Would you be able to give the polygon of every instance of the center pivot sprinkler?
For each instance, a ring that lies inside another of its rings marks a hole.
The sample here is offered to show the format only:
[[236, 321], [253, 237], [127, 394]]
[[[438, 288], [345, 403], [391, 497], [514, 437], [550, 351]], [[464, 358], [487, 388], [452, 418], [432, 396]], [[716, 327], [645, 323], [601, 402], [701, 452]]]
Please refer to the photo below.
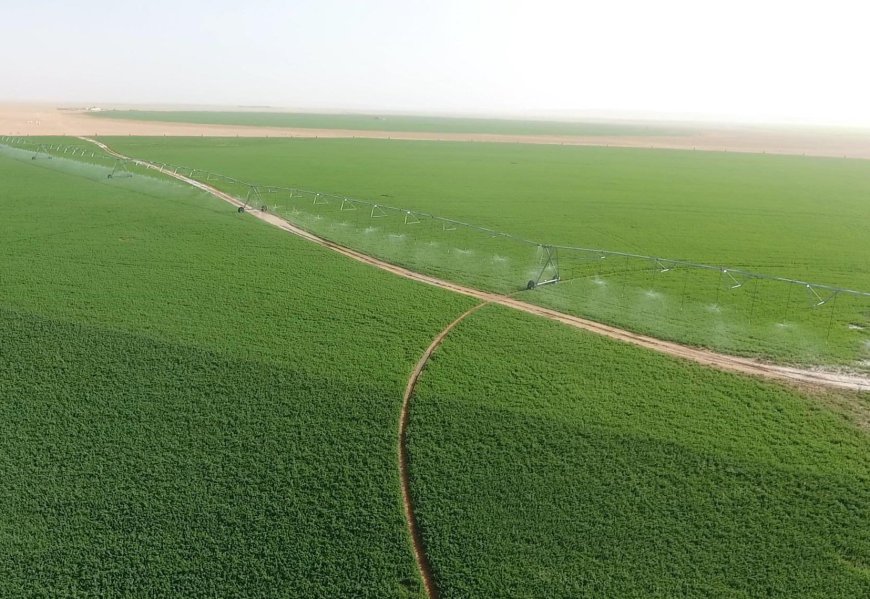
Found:
[[239, 206], [237, 210], [239, 213], [243, 213], [252, 205], [261, 204], [261, 210], [265, 212], [266, 208], [265, 204], [262, 200], [262, 197], [260, 191], [256, 185], [248, 185], [248, 189], [245, 198], [243, 206]]
[[133, 173], [129, 170], [128, 165], [129, 160], [123, 159], [116, 159], [115, 163], [111, 172], [106, 177], [110, 179], [117, 178], [128, 178], [133, 176]]
[[527, 290], [532, 290], [538, 287], [559, 282], [560, 279], [557, 248], [553, 246], [543, 245], [538, 245], [539, 262], [542, 266], [536, 278], [528, 281], [526, 287]]

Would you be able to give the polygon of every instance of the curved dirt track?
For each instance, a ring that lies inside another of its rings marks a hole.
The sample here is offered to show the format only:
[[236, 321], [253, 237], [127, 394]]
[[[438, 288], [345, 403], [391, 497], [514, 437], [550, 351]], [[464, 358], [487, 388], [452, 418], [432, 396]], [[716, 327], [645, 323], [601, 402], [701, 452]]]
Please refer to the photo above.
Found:
[[412, 541], [416, 561], [429, 599], [436, 599], [438, 594], [431, 568], [424, 548], [422, 536], [415, 516], [410, 492], [409, 459], [406, 440], [406, 435], [409, 416], [410, 400], [422, 372], [434, 351], [438, 348], [450, 331], [463, 320], [487, 304], [480, 303], [459, 316], [436, 336], [418, 361], [409, 379], [404, 393], [399, 425], [398, 441], [399, 464], [401, 483], [402, 495], [406, 521]]
[[[859, 376], [818, 370], [810, 370], [764, 363], [755, 359], [738, 357], [658, 339], [518, 300], [513, 297], [482, 291], [409, 270], [378, 259], [317, 236], [294, 225], [276, 215], [248, 208], [249, 214], [283, 230], [330, 249], [355, 260], [406, 278], [448, 290], [486, 302], [512, 308], [621, 341], [721, 370], [804, 385], [863, 391], [870, 391], [870, 379]], [[244, 202], [207, 184], [164, 169], [147, 161], [135, 159], [116, 152], [101, 142], [85, 137], [79, 139], [93, 143], [111, 155], [160, 172], [184, 182], [238, 207], [244, 206]]]

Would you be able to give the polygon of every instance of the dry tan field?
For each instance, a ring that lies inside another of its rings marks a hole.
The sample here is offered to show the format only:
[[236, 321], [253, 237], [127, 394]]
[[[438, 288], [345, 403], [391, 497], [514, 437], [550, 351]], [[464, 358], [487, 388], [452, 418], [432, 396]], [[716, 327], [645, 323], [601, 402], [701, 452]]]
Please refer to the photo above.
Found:
[[151, 122], [95, 118], [80, 108], [62, 107], [46, 104], [0, 104], [0, 135], [61, 135], [122, 136], [131, 135], [154, 136], [275, 137], [363, 138], [413, 140], [548, 144], [650, 148], [824, 156], [870, 159], [870, 132], [811, 129], [711, 125], [701, 128], [698, 133], [679, 136], [606, 136], [503, 135], [493, 134], [406, 132], [264, 127]]

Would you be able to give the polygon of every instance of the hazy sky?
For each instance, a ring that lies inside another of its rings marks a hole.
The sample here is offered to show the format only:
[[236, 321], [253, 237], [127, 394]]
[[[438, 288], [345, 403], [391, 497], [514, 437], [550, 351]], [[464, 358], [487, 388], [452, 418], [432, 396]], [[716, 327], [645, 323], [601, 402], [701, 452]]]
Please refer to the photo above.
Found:
[[833, 0], [630, 1], [488, 0], [249, 1], [245, 2], [212, 1], [0, 0], [0, 100], [271, 105], [293, 108], [513, 114], [578, 113], [587, 111], [650, 112], [745, 119], [870, 125], [870, 11], [865, 2]]

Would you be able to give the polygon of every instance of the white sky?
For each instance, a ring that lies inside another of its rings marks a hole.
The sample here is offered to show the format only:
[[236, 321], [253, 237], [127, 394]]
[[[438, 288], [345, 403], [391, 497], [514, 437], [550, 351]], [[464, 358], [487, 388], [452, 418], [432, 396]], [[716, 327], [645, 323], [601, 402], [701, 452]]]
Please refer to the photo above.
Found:
[[215, 1], [0, 0], [0, 99], [101, 103], [175, 103], [228, 105], [267, 105], [306, 109], [512, 114], [575, 116], [593, 112], [676, 115], [726, 119], [870, 126], [870, 3], [857, 1], [701, 0], [597, 0], [592, 2], [561, 0], [443, 0], [427, 2], [413, 0]]

